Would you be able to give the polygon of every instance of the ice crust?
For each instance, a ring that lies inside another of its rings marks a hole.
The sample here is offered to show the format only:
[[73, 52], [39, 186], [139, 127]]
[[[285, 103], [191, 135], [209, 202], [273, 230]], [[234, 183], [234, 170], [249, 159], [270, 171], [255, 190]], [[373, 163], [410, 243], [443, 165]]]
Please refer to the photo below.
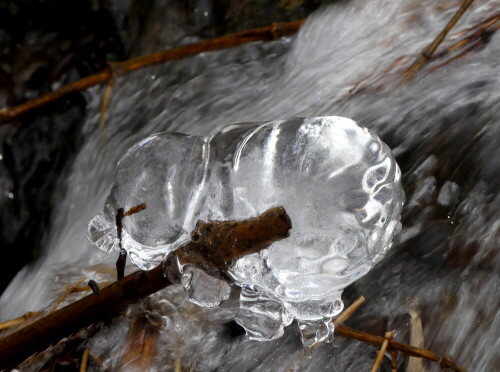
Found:
[[[89, 222], [88, 238], [102, 250], [108, 252], [118, 250], [115, 223], [116, 210], [146, 203], [147, 209], [124, 219], [123, 244], [133, 263], [143, 269], [150, 269], [164, 259], [166, 255], [190, 239], [190, 233], [199, 219], [207, 221], [250, 218], [274, 206], [283, 205], [291, 218], [293, 226], [289, 238], [275, 243], [264, 251], [239, 259], [230, 266], [229, 273], [242, 288], [237, 319], [250, 337], [259, 340], [269, 340], [282, 336], [284, 327], [297, 318], [305, 346], [327, 339], [333, 330], [329, 319], [339, 313], [343, 306], [340, 296], [344, 288], [367, 273], [387, 252], [396, 233], [400, 231], [400, 214], [404, 201], [404, 195], [400, 182], [400, 171], [390, 150], [377, 136], [350, 119], [339, 117], [293, 118], [262, 123], [238, 124], [229, 126], [215, 136], [201, 137], [169, 133], [156, 134], [137, 143], [119, 160], [114, 182], [103, 210]], [[192, 301], [203, 306], [216, 306], [229, 297], [230, 290], [227, 284], [194, 268], [185, 268], [182, 283]]]

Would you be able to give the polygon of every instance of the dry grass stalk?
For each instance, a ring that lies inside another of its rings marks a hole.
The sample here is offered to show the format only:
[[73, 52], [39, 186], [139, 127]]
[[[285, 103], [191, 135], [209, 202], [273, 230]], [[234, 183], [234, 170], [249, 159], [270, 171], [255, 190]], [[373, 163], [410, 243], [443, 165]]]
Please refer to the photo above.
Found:
[[146, 209], [146, 203], [142, 203], [138, 205], [137, 205], [124, 212], [123, 217], [131, 216], [132, 215]]
[[[432, 72], [449, 64], [485, 46], [489, 41], [494, 33], [500, 29], [500, 12], [497, 12], [486, 19], [466, 29], [451, 35], [448, 40], [458, 40], [450, 45], [446, 46], [433, 55], [422, 68], [427, 72]], [[411, 65], [414, 60], [414, 56], [400, 56], [388, 66], [381, 69], [355, 83], [349, 93], [343, 98], [346, 99], [353, 95], [368, 92], [377, 92], [395, 88], [400, 82], [406, 72], [410, 69]]]
[[174, 368], [175, 372], [182, 372], [182, 362], [181, 358], [176, 358]]
[[445, 27], [435, 39], [422, 51], [417, 59], [413, 64], [403, 75], [403, 82], [411, 81], [414, 77], [423, 67], [430, 59], [439, 46], [443, 41], [448, 34], [458, 21], [463, 15], [473, 2], [475, 0], [463, 0], [462, 4], [452, 18]]
[[336, 318], [333, 322], [335, 327], [342, 324], [349, 319], [365, 300], [365, 296], [359, 296], [355, 301]]
[[[334, 328], [348, 320], [360, 306], [365, 300], [365, 296], [359, 296], [353, 303], [340, 314], [337, 318], [333, 320]], [[322, 344], [322, 342], [318, 342], [313, 345], [312, 346], [308, 352], [309, 353], [316, 349], [318, 347]], [[296, 364], [305, 356], [303, 356], [294, 364]]]
[[[438, 363], [443, 368], [450, 368], [457, 372], [467, 372], [466, 369], [454, 363], [449, 356], [442, 356], [431, 351], [402, 343], [390, 339], [388, 346], [391, 350], [399, 351], [408, 356], [412, 356], [426, 359]], [[382, 337], [353, 329], [343, 325], [337, 326], [335, 331], [338, 336], [354, 339], [380, 347], [381, 347], [385, 339]]]
[[161, 321], [157, 319], [153, 319], [145, 313], [143, 314], [139, 314], [134, 321], [128, 333], [123, 356], [118, 368], [119, 371], [128, 371], [130, 370], [145, 371], [149, 370], [157, 354], [157, 342], [159, 337], [161, 326]]
[[391, 357], [391, 372], [397, 372], [397, 354], [394, 350], [390, 350], [389, 352]]
[[[408, 313], [410, 316], [410, 345], [422, 348], [424, 345], [424, 336], [422, 322], [420, 315], [416, 310], [412, 309]], [[421, 358], [410, 357], [406, 370], [408, 372], [427, 372], [427, 369], [425, 367]]]
[[[391, 354], [391, 369], [396, 372], [397, 368], [397, 356], [396, 351], [401, 352], [407, 356], [426, 359], [437, 363], [443, 368], [450, 368], [457, 372], [467, 372], [465, 369], [455, 364], [449, 356], [442, 356], [431, 351], [421, 348], [397, 342], [392, 339], [393, 332], [386, 333], [385, 337], [381, 337], [347, 327], [342, 324], [351, 317], [351, 316], [365, 300], [364, 296], [360, 296], [342, 313], [334, 320], [335, 330], [335, 335], [342, 337], [354, 339], [377, 346], [384, 350], [381, 354], [383, 356], [386, 350]], [[295, 370], [304, 358], [303, 354], [291, 364], [289, 371]], [[310, 349], [313, 350], [317, 348], [320, 344], [316, 344]], [[381, 358], [379, 363], [383, 362]], [[387, 336], [391, 333], [391, 337]], [[375, 362], [374, 367], [377, 366]]]
[[391, 340], [394, 334], [394, 330], [390, 332], [386, 332], [384, 338], [384, 340], [375, 360], [373, 366], [371, 370], [371, 372], [377, 372], [379, 369], [382, 362], [390, 340], [390, 338]]
[[89, 354], [97, 365], [100, 367], [102, 367], [103, 363], [101, 358], [97, 355], [93, 353], [90, 350]]
[[70, 294], [83, 282], [85, 281], [85, 279], [81, 279], [69, 287], [67, 287], [65, 292], [59, 297], [49, 311], [49, 314], [54, 312], [59, 306], [67, 297]]
[[0, 323], [0, 331], [19, 325], [43, 313], [44, 312], [38, 311], [40, 312], [28, 312], [17, 318], [13, 319], [3, 322]]
[[83, 353], [81, 362], [79, 370], [79, 372], [85, 372], [87, 371], [87, 367], [89, 355], [89, 350], [87, 349], [85, 349]]
[[[47, 349], [31, 356], [16, 368], [21, 371], [30, 370], [52, 371], [60, 358], [70, 354], [78, 354], [77, 350], [89, 339], [93, 337], [98, 331], [100, 329], [98, 325], [93, 325], [87, 328], [82, 329], [70, 336], [53, 345]], [[90, 351], [89, 355], [93, 358], [93, 354]]]
[[104, 92], [101, 105], [100, 116], [99, 133], [101, 137], [104, 136], [105, 129], [105, 125], [107, 109], [110, 100], [112, 88], [114, 84], [116, 79], [114, 75], [112, 75], [112, 76], [109, 80], [105, 89]]

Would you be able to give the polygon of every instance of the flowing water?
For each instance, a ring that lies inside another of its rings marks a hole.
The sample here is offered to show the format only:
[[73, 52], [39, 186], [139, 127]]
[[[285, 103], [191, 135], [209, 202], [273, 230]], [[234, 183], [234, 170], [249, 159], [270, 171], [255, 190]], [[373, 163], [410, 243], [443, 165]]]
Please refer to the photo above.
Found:
[[[451, 354], [456, 361], [472, 371], [500, 370], [499, 242], [500, 234], [500, 150], [498, 143], [500, 136], [500, 36], [490, 31], [471, 52], [455, 60], [444, 54], [409, 83], [397, 85], [392, 78], [410, 55], [418, 53], [443, 28], [459, 2], [413, 1], [351, 1], [318, 10], [295, 37], [264, 43], [256, 43], [219, 52], [205, 53], [188, 59], [138, 71], [119, 79], [114, 86], [104, 134], [99, 132], [100, 104], [103, 87], [89, 88], [83, 146], [59, 186], [51, 229], [44, 238], [45, 251], [42, 259], [21, 271], [0, 298], [0, 320], [50, 306], [66, 286], [82, 278], [103, 280], [108, 277], [115, 258], [95, 250], [86, 239], [86, 224], [105, 203], [117, 161], [133, 143], [158, 131], [172, 131], [200, 135], [211, 134], [231, 122], [263, 121], [296, 116], [338, 115], [353, 118], [380, 136], [393, 150], [401, 169], [407, 203], [403, 211], [403, 229], [387, 256], [369, 274], [345, 290], [343, 298], [347, 304], [362, 293], [368, 300], [349, 323], [357, 328], [381, 334], [389, 329], [397, 329], [396, 338], [408, 343], [412, 319], [422, 320], [425, 347], [443, 354]], [[230, 306], [220, 309], [201, 309], [188, 302], [179, 287], [163, 291], [105, 327], [89, 342], [89, 348], [104, 359], [105, 367], [119, 367], [133, 312], [146, 311], [160, 318], [162, 325], [158, 340], [158, 351], [150, 370], [174, 370], [176, 365], [195, 370], [356, 371], [369, 370], [375, 355], [374, 347], [339, 338], [316, 349], [310, 358], [305, 358], [296, 327], [289, 327], [282, 338], [268, 342], [249, 341], [227, 324], [235, 317]], [[499, 1], [476, 1], [454, 30], [465, 33], [448, 36], [448, 45], [471, 32], [466, 29], [499, 11]], [[378, 73], [397, 61], [383, 78]], [[439, 370], [438, 365], [424, 364], [424, 369]]]

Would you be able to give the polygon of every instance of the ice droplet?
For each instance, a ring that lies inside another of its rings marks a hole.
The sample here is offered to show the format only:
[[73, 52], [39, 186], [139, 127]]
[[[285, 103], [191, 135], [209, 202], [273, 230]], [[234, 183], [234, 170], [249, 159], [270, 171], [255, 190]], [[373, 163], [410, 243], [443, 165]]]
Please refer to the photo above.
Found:
[[245, 328], [247, 335], [250, 339], [259, 340], [272, 340], [281, 337], [284, 332], [283, 326], [290, 324], [291, 319], [283, 320], [283, 308], [280, 300], [272, 297], [270, 293], [262, 291], [256, 288], [252, 288], [246, 287], [241, 290], [240, 299], [240, 311], [237, 317], [236, 322]]
[[333, 335], [334, 325], [331, 318], [327, 317], [319, 320], [305, 321], [299, 321], [298, 324], [301, 335], [301, 339], [303, 344], [307, 349], [311, 349], [313, 346], [326, 340], [328, 342]]
[[[118, 249], [115, 225], [116, 210], [146, 203], [146, 209], [123, 220], [123, 245], [134, 263], [144, 269], [150, 269], [168, 254], [190, 239], [190, 233], [199, 219], [206, 221], [247, 219], [278, 205], [284, 206], [291, 218], [293, 226], [289, 238], [272, 244], [266, 251], [244, 257], [231, 264], [228, 273], [242, 289], [238, 320], [252, 339], [265, 340], [277, 338], [283, 333], [283, 328], [297, 318], [304, 329], [302, 338], [307, 345], [310, 339], [327, 340], [332, 329], [327, 320], [342, 310], [341, 293], [344, 288], [367, 273], [387, 252], [394, 236], [401, 228], [399, 220], [404, 198], [400, 180], [400, 171], [390, 150], [377, 136], [350, 119], [338, 117], [294, 118], [263, 123], [231, 125], [215, 136], [199, 137], [168, 133], [156, 134], [134, 145], [119, 161], [114, 182], [103, 210], [88, 225], [88, 238], [101, 249], [107, 252]], [[215, 306], [229, 295], [229, 285], [194, 268], [184, 268], [183, 286], [191, 300], [203, 306]]]

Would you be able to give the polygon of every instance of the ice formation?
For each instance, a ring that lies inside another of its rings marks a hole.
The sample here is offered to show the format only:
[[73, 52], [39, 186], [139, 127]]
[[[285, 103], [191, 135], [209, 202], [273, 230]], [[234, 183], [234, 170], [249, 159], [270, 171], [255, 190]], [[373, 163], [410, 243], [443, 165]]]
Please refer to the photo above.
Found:
[[[400, 182], [400, 171], [389, 148], [367, 129], [350, 119], [340, 117], [294, 118], [263, 123], [231, 125], [215, 136], [201, 137], [169, 133], [156, 134], [137, 143], [119, 161], [113, 185], [103, 210], [89, 222], [88, 238], [102, 250], [109, 252], [118, 249], [115, 225], [116, 209], [147, 203], [147, 209], [124, 220], [123, 244], [133, 263], [144, 269], [151, 269], [171, 252], [190, 239], [190, 234], [199, 219], [207, 221], [250, 218], [278, 204], [284, 206], [291, 218], [293, 226], [289, 238], [275, 243], [265, 250], [238, 260], [231, 265], [228, 273], [242, 289], [237, 319], [250, 337], [259, 340], [269, 340], [282, 336], [284, 326], [297, 319], [305, 346], [330, 338], [333, 328], [330, 319], [344, 308], [340, 296], [344, 288], [367, 273], [386, 253], [394, 236], [400, 229], [400, 214], [405, 197]], [[192, 301], [202, 306], [216, 306], [229, 297], [230, 289], [228, 284], [192, 267], [183, 267], [182, 283]]]

